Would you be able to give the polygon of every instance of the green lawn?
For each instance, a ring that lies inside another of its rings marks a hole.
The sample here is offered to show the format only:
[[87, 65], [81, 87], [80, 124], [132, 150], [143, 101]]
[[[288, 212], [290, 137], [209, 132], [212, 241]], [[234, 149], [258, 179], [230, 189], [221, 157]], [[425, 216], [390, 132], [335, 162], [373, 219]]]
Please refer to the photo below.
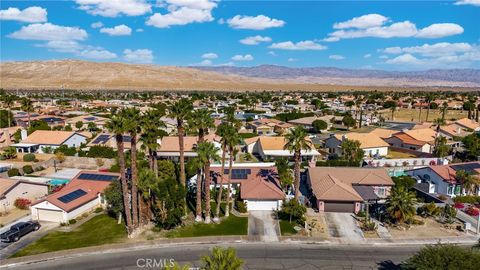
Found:
[[16, 253], [11, 257], [18, 257], [56, 251], [83, 247], [100, 245], [120, 242], [126, 239], [127, 235], [123, 224], [117, 224], [117, 220], [106, 215], [99, 215], [86, 222], [73, 231], [69, 232], [62, 232], [56, 231], [50, 233]]
[[294, 224], [296, 223], [290, 223], [289, 221], [285, 220], [281, 220], [279, 221], [281, 234], [285, 236], [286, 235], [293, 235], [297, 233], [297, 232], [294, 228]]
[[199, 223], [175, 229], [167, 233], [166, 236], [171, 238], [178, 237], [176, 238], [187, 237], [212, 236], [217, 235], [247, 235], [248, 217], [238, 217], [231, 215], [227, 219], [223, 220], [220, 224], [213, 224], [215, 223], [207, 224]]

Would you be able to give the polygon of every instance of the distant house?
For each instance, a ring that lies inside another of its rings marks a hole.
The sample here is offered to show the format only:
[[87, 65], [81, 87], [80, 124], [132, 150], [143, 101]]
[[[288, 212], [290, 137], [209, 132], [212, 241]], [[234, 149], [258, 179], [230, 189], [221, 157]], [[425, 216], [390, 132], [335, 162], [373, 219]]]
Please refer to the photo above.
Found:
[[468, 129], [474, 131], [480, 131], [480, 124], [473, 120], [466, 118], [461, 118], [463, 119], [456, 120], [455, 123], [456, 124], [466, 129]]
[[[246, 203], [248, 211], [257, 210], [279, 210], [281, 207], [283, 199], [285, 199], [285, 194], [281, 189], [277, 170], [273, 163], [239, 163], [233, 164], [232, 171], [231, 182], [234, 189], [240, 192], [240, 198]], [[221, 186], [225, 188], [228, 186], [228, 176], [229, 170], [227, 165], [225, 170], [223, 179], [220, 178], [221, 169], [221, 165], [217, 164], [211, 166], [212, 188]]]
[[473, 130], [465, 128], [466, 127], [456, 124], [457, 123], [453, 123], [448, 125], [442, 126], [440, 126], [438, 130], [439, 134], [445, 137], [449, 140], [451, 140], [455, 138], [462, 138], [471, 134], [472, 134]]
[[[258, 137], [252, 138], [244, 141], [247, 143], [246, 147], [247, 151], [265, 161], [278, 159], [279, 158], [284, 158], [293, 159], [294, 153], [284, 149], [284, 147], [287, 142], [284, 136], [260, 136]], [[307, 161], [314, 161], [321, 155], [315, 148], [312, 142], [312, 149], [308, 150], [305, 149], [301, 151], [302, 160]], [[311, 138], [306, 138], [309, 140]]]
[[371, 157], [375, 156], [379, 157], [388, 155], [388, 144], [378, 136], [373, 133], [361, 133], [352, 132], [344, 134], [333, 134], [325, 140], [325, 146], [330, 154], [335, 154], [339, 156], [343, 154], [341, 147], [342, 142], [345, 140], [354, 140], [360, 142], [360, 147], [364, 152], [365, 157]]
[[316, 201], [316, 206], [320, 212], [352, 212], [356, 213], [364, 209], [364, 202], [383, 202], [385, 198], [389, 196], [391, 188], [394, 184], [386, 169], [377, 168], [373, 169], [369, 168], [335, 167], [315, 167], [308, 169], [307, 178], [307, 184], [311, 189]]
[[[460, 163], [444, 165], [433, 165], [426, 167], [404, 171], [406, 174], [412, 176], [416, 177], [424, 183], [428, 183], [429, 187], [425, 192], [434, 193], [447, 195], [452, 197], [465, 194], [462, 184], [456, 177], [456, 171], [462, 170], [472, 174], [478, 178], [480, 173], [480, 162], [474, 162]], [[480, 195], [480, 190], [477, 186], [475, 194]]]
[[64, 223], [81, 215], [89, 212], [99, 207], [106, 207], [106, 202], [103, 193], [105, 189], [109, 186], [112, 181], [118, 181], [120, 175], [116, 173], [111, 173], [92, 171], [80, 171], [76, 177], [63, 188], [59, 191], [48, 196], [47, 197], [32, 204], [31, 209], [32, 219], [34, 220]]
[[[52, 115], [40, 115], [32, 116], [31, 114], [30, 119], [31, 122], [36, 121], [41, 121], [46, 122], [48, 126], [52, 127], [59, 126], [64, 126], [65, 124], [65, 117], [56, 116]], [[20, 126], [26, 128], [30, 125], [28, 116], [24, 116], [20, 117], [15, 119], [15, 120], [18, 126]]]
[[333, 125], [332, 120], [336, 117], [332, 116], [324, 116], [320, 117], [314, 116], [310, 116], [312, 117], [306, 117], [292, 120], [288, 121], [290, 124], [302, 126], [306, 129], [309, 130], [313, 128], [313, 122], [317, 120], [319, 120], [324, 121], [327, 125], [327, 126], [326, 130], [330, 129]]
[[21, 180], [0, 178], [0, 212], [4, 211], [8, 211], [15, 208], [14, 203], [16, 199], [21, 198], [30, 200], [32, 202], [37, 200], [47, 195], [48, 193], [48, 185], [43, 183], [33, 182], [25, 180]]
[[294, 126], [290, 124], [276, 119], [270, 119], [264, 118], [262, 119], [254, 120], [254, 121], [246, 123], [246, 128], [251, 130], [259, 135], [270, 135], [283, 134], [289, 132], [290, 129]]
[[426, 153], [432, 153], [435, 139], [437, 136], [437, 132], [429, 128], [421, 128], [423, 129], [406, 130], [393, 134], [390, 138], [384, 139], [390, 146], [400, 148], [421, 152]]
[[91, 115], [82, 115], [75, 117], [66, 119], [65, 122], [66, 124], [71, 126], [74, 130], [77, 130], [76, 125], [77, 122], [83, 122], [83, 127], [82, 125], [81, 129], [87, 129], [89, 124], [89, 123], [93, 123], [98, 128], [102, 130], [103, 130], [108, 119], [108, 118]]
[[[180, 155], [179, 140], [179, 136], [167, 136], [162, 138], [159, 142], [160, 146], [157, 150], [157, 157], [161, 159], [169, 159], [173, 161], [178, 161]], [[198, 143], [198, 137], [194, 136], [184, 136], [184, 155], [186, 159], [192, 158], [197, 156], [195, 149]], [[219, 148], [218, 154], [221, 155], [221, 145], [214, 140], [215, 134], [210, 134], [206, 136], [205, 140], [214, 143], [215, 146]]]
[[[100, 133], [87, 144], [87, 147], [98, 146], [105, 146], [110, 147], [117, 150], [117, 145], [115, 135], [107, 133]], [[124, 150], [128, 150], [131, 149], [131, 136], [129, 135], [123, 135], [123, 140]], [[139, 148], [141, 143], [140, 142], [137, 144], [137, 148]]]
[[[88, 138], [84, 135], [76, 132], [70, 131], [59, 131], [41, 130], [37, 130], [24, 139], [19, 143], [11, 145], [17, 148], [17, 152], [32, 153], [45, 153], [45, 149], [49, 147], [53, 150], [63, 145], [70, 147], [78, 147], [82, 144], [86, 144]], [[27, 132], [23, 132], [23, 136]]]

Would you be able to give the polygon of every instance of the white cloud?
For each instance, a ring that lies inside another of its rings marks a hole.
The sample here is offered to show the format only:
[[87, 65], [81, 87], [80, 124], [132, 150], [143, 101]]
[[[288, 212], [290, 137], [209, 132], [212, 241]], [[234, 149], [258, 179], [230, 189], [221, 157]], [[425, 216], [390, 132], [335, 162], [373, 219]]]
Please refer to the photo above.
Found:
[[205, 59], [199, 63], [199, 65], [204, 66], [211, 66], [213, 64], [212, 60], [208, 59]]
[[72, 40], [53, 40], [42, 44], [37, 44], [34, 46], [47, 48], [50, 50], [65, 53], [75, 53], [82, 49], [84, 47], [76, 41]]
[[29, 40], [43, 40], [47, 41], [54, 40], [82, 40], [86, 39], [88, 35], [86, 31], [80, 28], [76, 27], [71, 27], [55, 25], [50, 23], [45, 23], [41, 24], [31, 24], [23, 27], [19, 30], [9, 35], [9, 37], [16, 39]]
[[97, 15], [107, 17], [116, 17], [120, 15], [133, 16], [137, 16], [146, 14], [151, 12], [151, 5], [145, 0], [76, 0], [76, 2], [79, 6], [79, 9], [84, 10], [88, 13], [93, 15]]
[[236, 55], [231, 58], [234, 61], [250, 61], [254, 60], [254, 57], [252, 55], [248, 54], [244, 55]]
[[245, 45], [257, 45], [262, 42], [271, 42], [272, 40], [270, 37], [257, 35], [255, 36], [250, 36], [240, 40], [240, 44], [241, 43]]
[[196, 23], [209, 22], [213, 20], [212, 11], [218, 4], [213, 0], [165, 0], [164, 3], [168, 12], [164, 14], [158, 13], [153, 14], [147, 21], [146, 24], [152, 26], [159, 28], [167, 28], [173, 25], [185, 25], [191, 23]]
[[410, 64], [417, 65], [422, 63], [421, 61], [414, 56], [410, 54], [404, 54], [391, 59], [387, 60], [386, 63], [391, 64]]
[[269, 28], [281, 27], [285, 25], [285, 22], [282, 20], [271, 18], [267, 16], [263, 15], [259, 15], [254, 17], [252, 16], [237, 15], [227, 20], [228, 25], [232, 28], [237, 29], [263, 30]]
[[340, 29], [328, 34], [328, 37], [324, 38], [323, 41], [330, 42], [334, 42], [343, 39], [363, 38], [367, 37], [386, 38], [410, 37], [425, 38], [439, 38], [463, 33], [463, 29], [460, 25], [452, 23], [436, 23], [421, 29], [417, 29], [417, 26], [413, 23], [409, 21], [397, 22], [387, 25], [388, 18], [377, 14], [369, 14], [360, 17], [354, 18], [348, 21], [334, 24], [334, 29]]
[[100, 28], [104, 26], [104, 25], [103, 23], [99, 21], [100, 22], [95, 22], [91, 24], [91, 28]]
[[329, 59], [336, 60], [341, 60], [345, 59], [345, 57], [341, 55], [331, 55], [330, 54]]
[[134, 31], [139, 32], [144, 32], [144, 29], [140, 28], [138, 28]]
[[204, 59], [214, 59], [218, 58], [218, 55], [215, 53], [209, 52], [211, 53], [204, 53], [201, 57]]
[[429, 26], [419, 30], [419, 31], [416, 36], [416, 37], [421, 38], [439, 38], [454, 35], [460, 34], [464, 32], [464, 29], [460, 25], [451, 23], [440, 23], [438, 24], [433, 24]]
[[335, 23], [333, 26], [334, 29], [357, 28], [361, 28], [361, 29], [374, 27], [376, 26], [380, 26], [387, 22], [388, 18], [379, 14], [368, 14], [362, 16], [353, 18], [350, 20], [343, 22]]
[[295, 58], [288, 58], [287, 61], [290, 62], [296, 62], [299, 60]]
[[366, 54], [362, 57], [367, 58], [369, 58], [373, 55], [369, 54]]
[[37, 6], [33, 6], [20, 10], [17, 8], [13, 8], [11, 7], [5, 10], [0, 10], [0, 20], [11, 20], [29, 23], [38, 23], [47, 21], [47, 10], [43, 8]]
[[379, 58], [382, 59], [389, 59], [389, 56], [385, 55], [380, 55]]
[[270, 55], [273, 56], [277, 56], [277, 55], [274, 51], [270, 51], [266, 53]]
[[126, 49], [122, 52], [124, 53], [123, 59], [128, 62], [137, 63], [152, 63], [154, 58], [153, 56], [153, 52], [151, 50], [147, 49], [140, 49], [134, 50]]
[[327, 49], [327, 47], [323, 45], [313, 42], [315, 41], [308, 40], [304, 40], [306, 41], [300, 41], [295, 43], [291, 41], [287, 41], [278, 43], [273, 43], [273, 44], [268, 47], [274, 49], [291, 50], [323, 50]]
[[100, 60], [105, 60], [110, 59], [117, 58], [117, 56], [116, 54], [106, 50], [100, 49], [102, 50], [84, 50], [79, 52], [78, 55], [79, 56], [86, 58]]
[[384, 52], [390, 54], [398, 54], [405, 53], [418, 54], [424, 56], [432, 56], [430, 57], [439, 56], [454, 55], [458, 53], [462, 53], [474, 51], [477, 49], [468, 43], [456, 43], [440, 42], [442, 43], [430, 44], [425, 44], [421, 46], [403, 47], [404, 48], [398, 47], [389, 47], [382, 50]]
[[105, 33], [111, 36], [120, 36], [131, 35], [132, 29], [129, 27], [123, 24], [122, 25], [118, 25], [112, 28], [101, 28], [100, 31], [101, 33]]
[[480, 0], [459, 0], [455, 2], [455, 5], [467, 5], [480, 6]]

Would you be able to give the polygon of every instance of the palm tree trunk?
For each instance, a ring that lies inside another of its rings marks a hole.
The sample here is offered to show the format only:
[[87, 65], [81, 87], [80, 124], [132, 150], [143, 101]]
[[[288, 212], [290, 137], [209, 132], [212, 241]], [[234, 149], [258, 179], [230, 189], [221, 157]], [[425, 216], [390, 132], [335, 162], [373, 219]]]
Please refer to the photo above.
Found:
[[185, 186], [186, 181], [185, 170], [184, 149], [184, 128], [182, 124], [179, 124], [178, 126], [179, 146], [180, 154], [179, 158], [180, 168], [180, 184], [184, 186]]
[[420, 104], [419, 117], [419, 122], [421, 122], [422, 108], [422, 104]]
[[230, 210], [231, 184], [231, 179], [234, 156], [234, 148], [232, 147], [230, 147], [229, 152], [230, 153], [229, 160], [229, 168], [228, 181], [227, 194], [226, 203], [225, 216], [228, 217], [229, 215]]
[[300, 151], [295, 151], [294, 157], [295, 161], [294, 169], [295, 177], [295, 199], [297, 199], [298, 201], [300, 194], [300, 160], [301, 156], [300, 155]]
[[121, 177], [119, 178], [121, 179], [123, 199], [125, 216], [128, 234], [130, 234], [133, 229], [132, 224], [132, 220], [130, 203], [129, 198], [128, 185], [126, 177], [125, 158], [123, 142], [123, 138], [122, 134], [116, 134], [116, 138], [118, 153], [118, 157]]
[[157, 153], [155, 149], [153, 152], [153, 169], [155, 176], [158, 176], [158, 168]]
[[225, 143], [222, 147], [222, 162], [220, 176], [220, 181], [216, 181], [218, 182], [216, 183], [220, 182], [220, 185], [217, 197], [217, 202], [215, 214], [214, 221], [215, 222], [219, 221], [221, 205], [223, 189], [223, 181], [225, 164], [226, 152], [226, 147]]
[[426, 116], [426, 120], [424, 121], [428, 122], [429, 113], [430, 109], [430, 105], [428, 105]]
[[10, 128], [11, 127], [10, 122], [10, 115], [11, 111], [9, 106], [8, 108], [7, 113], [8, 120], [7, 118], [8, 124], [8, 128]]
[[205, 200], [206, 204], [205, 208], [205, 223], [207, 223], [207, 224], [211, 222], [211, 217], [210, 210], [211, 212], [210, 199], [210, 161], [207, 161], [205, 165], [205, 173], [204, 171], [205, 177]]
[[137, 162], [136, 146], [137, 144], [136, 133], [134, 132], [130, 134], [131, 136], [131, 162], [132, 184], [132, 207], [133, 221], [133, 225], [136, 229], [139, 225], [139, 219], [138, 215], [139, 211], [138, 210], [139, 206], [138, 197], [138, 187], [137, 189], [138, 179], [137, 167], [136, 160]]
[[196, 200], [196, 216], [195, 220], [196, 222], [200, 222], [203, 220], [202, 217], [202, 169], [198, 169], [197, 172], [197, 181]]

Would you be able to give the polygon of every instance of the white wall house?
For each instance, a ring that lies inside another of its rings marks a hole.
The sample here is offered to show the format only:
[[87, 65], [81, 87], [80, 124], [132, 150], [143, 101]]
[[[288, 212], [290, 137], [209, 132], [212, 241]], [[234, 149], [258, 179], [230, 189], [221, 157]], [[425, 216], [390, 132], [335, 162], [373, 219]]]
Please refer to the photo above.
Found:
[[434, 171], [431, 167], [426, 167], [405, 171], [406, 174], [412, 176], [417, 176], [427, 183], [431, 183], [434, 187], [430, 189], [433, 193], [444, 194], [453, 197], [462, 194], [462, 186], [459, 184], [450, 183], [448, 182]]

